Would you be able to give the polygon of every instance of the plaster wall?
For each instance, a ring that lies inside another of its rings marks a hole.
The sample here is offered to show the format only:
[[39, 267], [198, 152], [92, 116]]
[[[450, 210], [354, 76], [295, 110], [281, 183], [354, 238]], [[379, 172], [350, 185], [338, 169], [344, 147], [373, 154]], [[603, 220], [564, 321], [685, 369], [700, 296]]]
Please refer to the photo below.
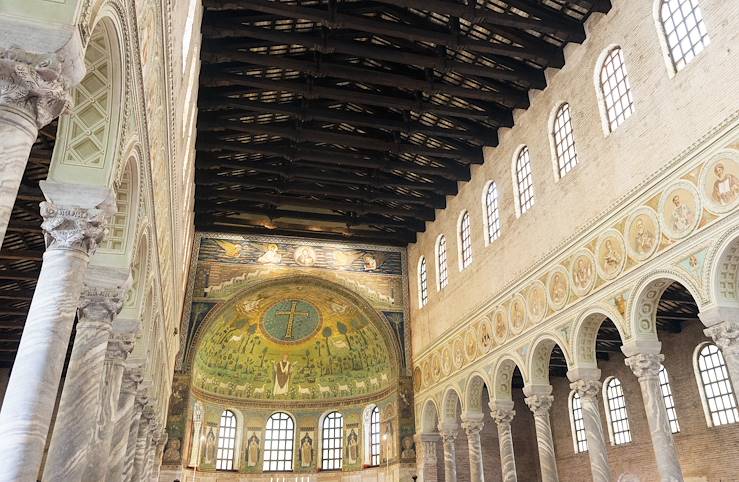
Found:
[[[428, 261], [430, 294], [428, 306], [418, 309], [417, 276], [410, 276], [412, 332], [412, 351], [415, 358], [452, 328], [467, 320], [474, 309], [499, 293], [593, 219], [609, 214], [614, 203], [698, 140], [709, 130], [739, 108], [739, 97], [729, 94], [739, 88], [734, 47], [739, 39], [739, 12], [732, 3], [719, 0], [701, 0], [700, 4], [711, 41], [709, 46], [684, 69], [673, 76], [661, 47], [650, 1], [614, 1], [612, 10], [606, 15], [596, 14], [587, 22], [588, 38], [582, 45], [570, 45], [566, 50], [566, 66], [561, 70], [549, 71], [546, 91], [532, 93], [530, 109], [516, 113], [514, 128], [501, 131], [499, 147], [485, 149], [485, 165], [473, 167], [471, 182], [461, 184], [458, 196], [448, 199], [447, 206], [408, 249], [410, 272], [415, 274], [419, 256], [424, 255]], [[635, 113], [611, 134], [604, 134], [594, 86], [594, 73], [598, 58], [605, 48], [615, 44], [622, 46], [635, 104]], [[559, 181], [554, 171], [548, 131], [551, 113], [564, 101], [570, 102], [579, 165]], [[520, 218], [516, 218], [511, 169], [513, 155], [522, 144], [529, 146], [534, 179], [535, 205]], [[485, 247], [482, 202], [483, 188], [490, 179], [497, 182], [502, 226], [502, 237]], [[460, 273], [456, 237], [458, 217], [464, 208], [470, 211], [472, 223], [473, 263]], [[437, 293], [434, 247], [439, 234], [447, 236], [449, 263], [449, 285]]]

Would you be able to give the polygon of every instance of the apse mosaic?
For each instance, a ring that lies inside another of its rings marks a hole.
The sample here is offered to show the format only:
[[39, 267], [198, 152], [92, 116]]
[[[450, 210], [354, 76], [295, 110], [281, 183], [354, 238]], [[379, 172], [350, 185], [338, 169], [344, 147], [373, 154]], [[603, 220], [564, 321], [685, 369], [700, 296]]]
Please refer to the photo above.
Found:
[[197, 347], [193, 369], [193, 385], [204, 392], [231, 398], [258, 400], [293, 399], [301, 401], [362, 396], [381, 392], [397, 382], [390, 365], [396, 362], [396, 356], [378, 327], [383, 320], [338, 291], [320, 282], [286, 280], [266, 283], [230, 300], [210, 315]]

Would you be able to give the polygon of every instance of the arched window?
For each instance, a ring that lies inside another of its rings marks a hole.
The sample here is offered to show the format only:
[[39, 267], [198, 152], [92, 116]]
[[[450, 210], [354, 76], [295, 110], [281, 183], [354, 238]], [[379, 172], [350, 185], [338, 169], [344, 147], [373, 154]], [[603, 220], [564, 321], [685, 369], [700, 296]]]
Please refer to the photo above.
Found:
[[570, 112], [569, 104], [563, 103], [557, 110], [554, 119], [552, 133], [557, 162], [559, 177], [561, 178], [573, 169], [578, 162]]
[[339, 470], [342, 468], [343, 456], [343, 416], [337, 412], [332, 412], [325, 416], [322, 425], [322, 470]]
[[588, 448], [582, 408], [582, 402], [580, 396], [575, 389], [570, 393], [570, 415], [574, 446], [575, 453], [580, 453], [587, 452]]
[[471, 226], [470, 217], [469, 212], [465, 211], [460, 218], [459, 229], [460, 257], [460, 270], [464, 269], [470, 265], [472, 260]]
[[672, 434], [673, 433], [678, 433], [680, 429], [671, 388], [668, 375], [665, 367], [661, 365], [658, 373], [661, 391], [663, 398]]
[[418, 275], [418, 279], [419, 287], [418, 285], [419, 295], [419, 303], [420, 307], [425, 306], [428, 302], [428, 288], [427, 269], [425, 257], [422, 256], [419, 261]]
[[376, 405], [372, 410], [370, 416], [369, 430], [370, 438], [370, 442], [369, 446], [370, 450], [370, 466], [378, 466], [380, 462], [380, 416], [379, 409]]
[[669, 56], [675, 71], [679, 71], [683, 68], [708, 45], [710, 41], [703, 19], [701, 10], [697, 0], [661, 0], [659, 15], [668, 50]]
[[515, 165], [516, 181], [519, 205], [518, 205], [521, 216], [532, 207], [534, 203], [533, 177], [531, 167], [529, 149], [525, 146], [518, 152]]
[[485, 193], [484, 202], [486, 226], [486, 244], [490, 244], [500, 236], [500, 216], [498, 204], [498, 196], [496, 183], [492, 180], [488, 185]]
[[440, 235], [437, 242], [436, 252], [437, 266], [437, 288], [440, 290], [446, 287], [448, 283], [448, 265], [446, 239], [444, 235]]
[[627, 411], [622, 385], [619, 379], [615, 377], [611, 377], [606, 380], [604, 387], [604, 397], [606, 404], [606, 413], [609, 424], [609, 430], [612, 444], [619, 445], [627, 443], [631, 441], [631, 436]]
[[217, 470], [234, 470], [234, 460], [236, 444], [236, 429], [237, 425], [236, 418], [233, 412], [229, 410], [225, 410], [221, 415], [217, 443], [216, 466]]
[[603, 97], [603, 104], [605, 117], [607, 121], [609, 131], [612, 132], [633, 113], [634, 108], [630, 85], [624, 63], [623, 53], [621, 47], [615, 47], [607, 53], [600, 69], [599, 78], [600, 89]]
[[699, 376], [699, 385], [705, 410], [710, 417], [710, 425], [717, 426], [738, 422], [739, 418], [734, 390], [731, 384], [723, 355], [719, 348], [712, 342], [699, 346], [696, 358], [697, 371]]
[[294, 422], [291, 416], [283, 412], [276, 412], [267, 420], [264, 442], [263, 471], [293, 471], [294, 432]]

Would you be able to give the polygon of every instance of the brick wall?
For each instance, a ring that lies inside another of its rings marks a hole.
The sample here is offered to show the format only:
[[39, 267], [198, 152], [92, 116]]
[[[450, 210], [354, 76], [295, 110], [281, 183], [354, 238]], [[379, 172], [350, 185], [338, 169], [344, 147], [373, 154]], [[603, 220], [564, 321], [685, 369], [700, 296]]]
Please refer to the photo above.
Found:
[[[709, 340], [702, 334], [702, 326], [697, 321], [686, 325], [681, 333], [660, 332], [659, 337], [663, 344], [664, 363], [669, 375], [681, 431], [674, 437], [685, 479], [726, 482], [739, 480], [739, 424], [708, 428], [693, 370], [693, 351], [698, 344]], [[615, 353], [606, 361], [599, 361], [603, 381], [610, 376], [617, 376], [623, 384], [633, 442], [619, 446], [612, 446], [608, 440], [608, 456], [615, 480], [624, 472], [637, 475], [642, 482], [659, 480], [647, 422], [639, 385], [637, 379], [624, 363], [624, 356]], [[565, 378], [552, 378], [554, 399], [551, 411], [552, 426], [560, 480], [570, 482], [591, 481], [588, 453], [575, 454], [568, 409], [569, 383]], [[604, 431], [608, 437], [608, 431], [604, 405], [601, 397], [600, 408]], [[531, 462], [522, 460], [517, 452], [517, 459], [526, 465]], [[519, 472], [520, 481], [523, 475]]]

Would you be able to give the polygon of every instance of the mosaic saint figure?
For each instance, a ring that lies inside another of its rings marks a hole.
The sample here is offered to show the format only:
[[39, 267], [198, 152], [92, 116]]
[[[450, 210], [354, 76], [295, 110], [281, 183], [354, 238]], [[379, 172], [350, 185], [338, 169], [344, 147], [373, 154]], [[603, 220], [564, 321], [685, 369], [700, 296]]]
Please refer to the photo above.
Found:
[[278, 251], [278, 246], [275, 244], [269, 244], [266, 251], [258, 258], [257, 262], [264, 264], [277, 264], [281, 262], [281, 255]]
[[273, 395], [284, 395], [288, 394], [289, 388], [289, 380], [292, 369], [291, 361], [289, 361], [288, 354], [284, 354], [282, 360], [279, 362], [274, 363], [274, 380]]
[[674, 209], [671, 215], [672, 227], [677, 233], [681, 233], [687, 231], [693, 223], [694, 219], [693, 213], [688, 206], [681, 201], [680, 196], [676, 194], [672, 198], [672, 202], [674, 206]]
[[316, 254], [312, 247], [306, 246], [300, 246], [295, 250], [294, 257], [295, 261], [302, 266], [309, 267], [314, 265], [316, 261]]
[[719, 162], [714, 166], [714, 173], [716, 177], [713, 186], [712, 194], [713, 200], [722, 206], [726, 206], [735, 202], [739, 196], [739, 179], [732, 174], [725, 171], [725, 167], [723, 163]]
[[372, 271], [376, 270], [378, 265], [377, 260], [375, 257], [369, 254], [366, 254], [363, 259], [364, 263], [364, 270], [367, 271]]
[[402, 440], [402, 445], [401, 458], [406, 459], [412, 459], [416, 457], [416, 453], [415, 451], [413, 438], [409, 436], [405, 436]]
[[256, 467], [259, 459], [260, 447], [259, 448], [260, 441], [256, 434], [257, 433], [253, 433], [247, 442], [247, 466], [252, 467]]
[[214, 463], [215, 459], [216, 443], [216, 437], [211, 426], [208, 433], [206, 437], [205, 452], [205, 463], [210, 464]]
[[356, 463], [359, 457], [358, 451], [359, 451], [358, 437], [355, 429], [352, 429], [349, 434], [347, 438], [347, 459], [350, 464]]
[[180, 458], [180, 438], [174, 438], [168, 441], [166, 450], [164, 452], [164, 460], [172, 462], [179, 462]]
[[300, 445], [300, 449], [299, 456], [300, 454], [301, 467], [310, 467], [312, 463], [313, 453], [313, 443], [312, 439], [307, 432], [301, 440]]

